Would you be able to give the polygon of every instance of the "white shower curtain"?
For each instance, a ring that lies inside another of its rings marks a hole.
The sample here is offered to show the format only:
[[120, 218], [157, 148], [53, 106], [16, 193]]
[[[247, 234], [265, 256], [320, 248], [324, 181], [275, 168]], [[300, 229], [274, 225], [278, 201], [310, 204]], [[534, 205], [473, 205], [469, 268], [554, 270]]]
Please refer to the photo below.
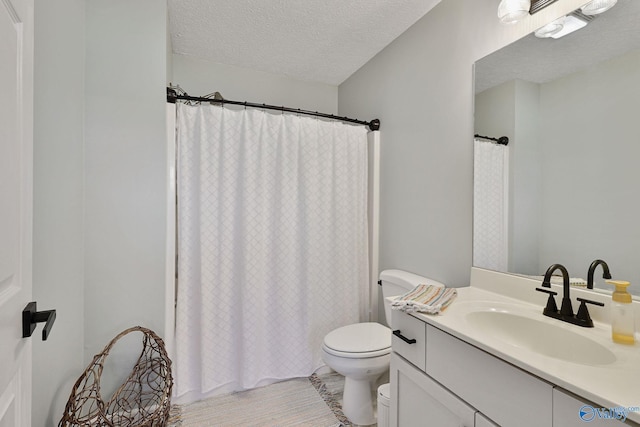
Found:
[[282, 379], [309, 375], [322, 365], [321, 348], [324, 335], [336, 327], [364, 320], [367, 314], [369, 295], [367, 201], [367, 130], [363, 127], [291, 115], [273, 114], [253, 109], [237, 110], [209, 105], [191, 106], [179, 104], [178, 111], [178, 283], [176, 317], [176, 394], [179, 401], [186, 402], [225, 392], [251, 388]]
[[509, 173], [508, 169], [509, 159], [508, 146], [498, 144], [478, 139], [474, 139], [474, 194], [473, 217], [473, 265], [479, 267], [500, 271], [508, 271], [508, 185]]

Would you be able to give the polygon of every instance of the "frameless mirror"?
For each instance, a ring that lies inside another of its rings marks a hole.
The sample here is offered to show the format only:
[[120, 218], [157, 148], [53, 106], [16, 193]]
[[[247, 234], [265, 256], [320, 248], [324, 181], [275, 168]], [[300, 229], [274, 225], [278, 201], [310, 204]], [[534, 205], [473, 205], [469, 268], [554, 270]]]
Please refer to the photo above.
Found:
[[[559, 263], [566, 266], [572, 278], [587, 279], [587, 269], [594, 259], [603, 259], [609, 264], [613, 278], [632, 282], [630, 292], [640, 296], [640, 126], [640, 0], [619, 0], [616, 6], [593, 19], [586, 27], [560, 38], [537, 38], [532, 34], [482, 59], [475, 64], [475, 133], [495, 137], [506, 135], [510, 138], [509, 149], [507, 242], [508, 254], [506, 272], [531, 276], [542, 276], [550, 264]], [[595, 288], [610, 289], [602, 278], [602, 270], [597, 268]]]

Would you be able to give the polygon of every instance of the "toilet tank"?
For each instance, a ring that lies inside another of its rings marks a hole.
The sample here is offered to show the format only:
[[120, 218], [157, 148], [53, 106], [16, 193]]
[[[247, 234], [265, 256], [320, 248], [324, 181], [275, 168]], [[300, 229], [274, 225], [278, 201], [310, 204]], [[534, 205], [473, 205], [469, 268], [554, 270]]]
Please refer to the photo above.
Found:
[[431, 279], [401, 270], [390, 270], [385, 270], [381, 272], [379, 278], [381, 283], [385, 314], [387, 324], [391, 326], [391, 305], [386, 299], [390, 297], [401, 295], [411, 290], [416, 286], [420, 284], [427, 284], [432, 285], [443, 286], [445, 285], [432, 279]]

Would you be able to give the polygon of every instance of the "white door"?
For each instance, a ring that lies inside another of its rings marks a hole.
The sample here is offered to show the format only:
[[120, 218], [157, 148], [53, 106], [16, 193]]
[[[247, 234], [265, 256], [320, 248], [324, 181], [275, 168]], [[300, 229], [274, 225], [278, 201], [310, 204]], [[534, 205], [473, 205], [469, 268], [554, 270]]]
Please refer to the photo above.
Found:
[[392, 351], [390, 366], [391, 400], [390, 404], [389, 425], [393, 427], [474, 427], [476, 410], [433, 379], [424, 372], [418, 369], [396, 353]]
[[31, 400], [31, 338], [22, 338], [22, 309], [31, 301], [32, 209], [32, 174], [33, 96], [33, 0], [0, 0], [0, 427], [30, 426]]

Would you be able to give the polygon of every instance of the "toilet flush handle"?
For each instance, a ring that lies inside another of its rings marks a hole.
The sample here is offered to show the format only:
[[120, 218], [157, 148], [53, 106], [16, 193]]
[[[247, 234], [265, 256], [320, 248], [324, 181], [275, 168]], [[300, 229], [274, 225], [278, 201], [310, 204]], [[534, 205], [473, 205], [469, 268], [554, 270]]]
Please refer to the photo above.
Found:
[[400, 330], [395, 330], [391, 333], [399, 338], [405, 342], [409, 344], [413, 344], [416, 343], [416, 339], [410, 339], [402, 335]]

